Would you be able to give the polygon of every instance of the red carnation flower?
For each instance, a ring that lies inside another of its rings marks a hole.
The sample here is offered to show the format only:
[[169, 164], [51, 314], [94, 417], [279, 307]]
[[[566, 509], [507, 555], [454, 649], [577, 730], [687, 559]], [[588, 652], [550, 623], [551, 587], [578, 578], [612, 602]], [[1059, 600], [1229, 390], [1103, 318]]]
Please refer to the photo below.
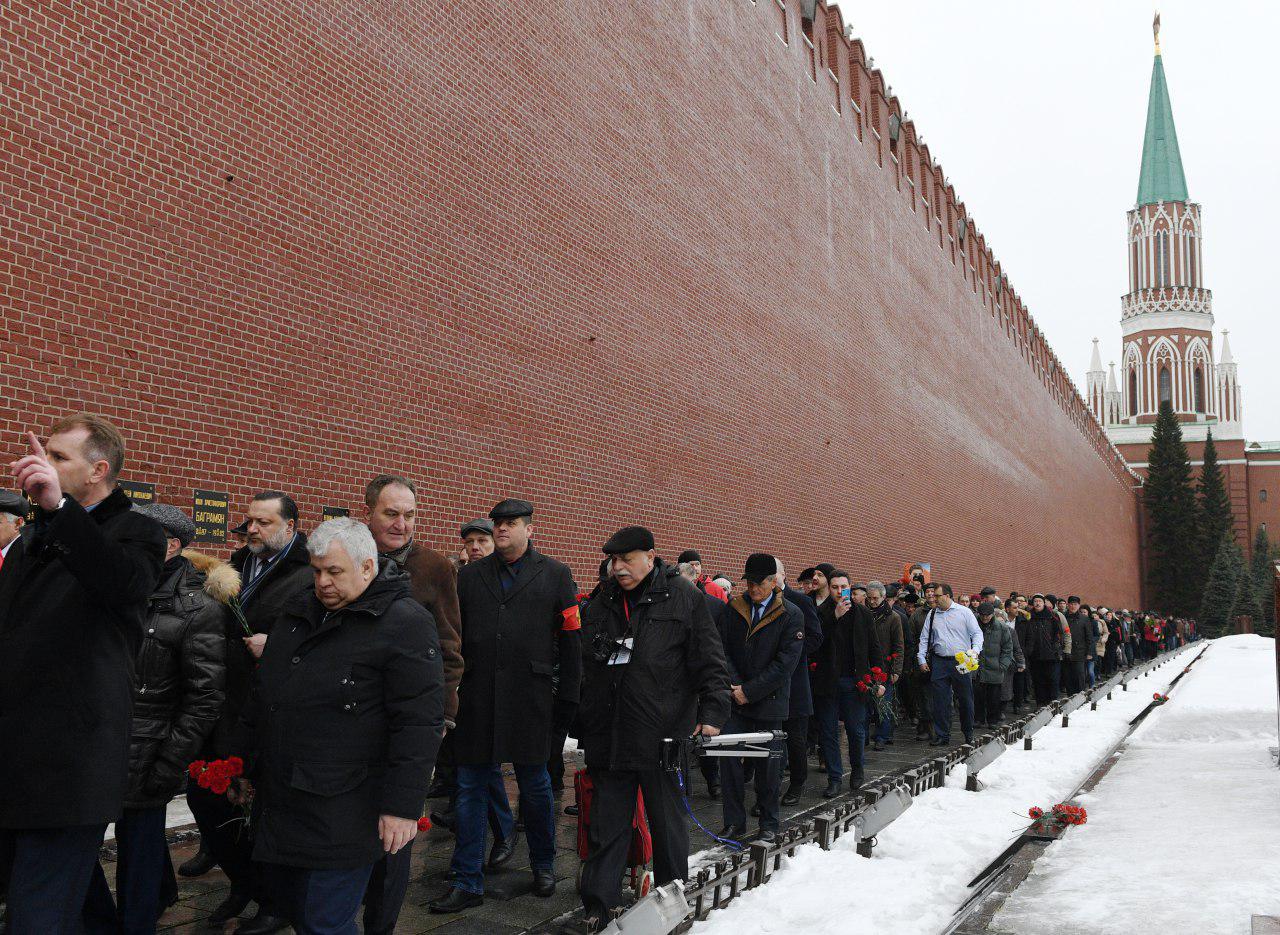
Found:
[[418, 819], [417, 826], [419, 832], [429, 831], [432, 826], [430, 818], [427, 816], [423, 816]]
[[206, 761], [202, 760], [197, 760], [188, 765], [188, 773], [191, 779], [197, 779], [206, 766]]
[[228, 766], [228, 771], [231, 776], [238, 776], [243, 775], [244, 762], [239, 756], [232, 756], [227, 758], [226, 762]]
[[1156, 700], [1160, 700], [1162, 696], [1160, 692], [1155, 692], [1153, 695], [1153, 699]]
[[1032, 807], [1029, 811], [1029, 817], [1034, 820], [1038, 820], [1043, 818], [1044, 813], [1042, 809], [1038, 807]]

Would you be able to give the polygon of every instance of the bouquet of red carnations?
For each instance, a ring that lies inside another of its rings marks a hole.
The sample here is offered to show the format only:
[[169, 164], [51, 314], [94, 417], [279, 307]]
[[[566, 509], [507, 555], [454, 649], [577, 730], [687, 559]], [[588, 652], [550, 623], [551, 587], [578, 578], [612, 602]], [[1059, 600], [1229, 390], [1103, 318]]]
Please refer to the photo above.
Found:
[[[1083, 825], [1087, 820], [1087, 811], [1082, 807], [1068, 805], [1064, 803], [1060, 803], [1052, 807], [1050, 818], [1060, 827], [1072, 825]], [[1039, 822], [1044, 821], [1046, 817], [1043, 809], [1039, 807], [1031, 807], [1026, 815], [1034, 821]]]
[[[244, 776], [244, 762], [240, 757], [230, 756], [225, 759], [215, 760], [197, 760], [188, 765], [188, 773], [198, 786], [216, 795], [225, 795], [235, 779]], [[243, 822], [246, 828], [250, 818], [250, 802], [253, 794], [251, 787], [246, 790], [246, 799], [240, 805], [241, 815], [227, 822]]]
[[886, 696], [871, 690], [874, 686], [883, 685], [888, 682], [888, 674], [879, 667], [873, 667], [869, 673], [861, 677], [856, 684], [858, 690], [868, 695], [869, 701], [874, 710], [875, 719], [879, 724], [887, 720], [891, 724], [896, 723], [897, 717], [894, 707], [889, 701]]

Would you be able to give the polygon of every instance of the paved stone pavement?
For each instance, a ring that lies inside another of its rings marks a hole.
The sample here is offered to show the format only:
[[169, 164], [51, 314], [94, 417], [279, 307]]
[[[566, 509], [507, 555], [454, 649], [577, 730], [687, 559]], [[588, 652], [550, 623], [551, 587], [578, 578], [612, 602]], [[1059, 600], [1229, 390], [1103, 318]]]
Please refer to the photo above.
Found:
[[[557, 801], [557, 856], [554, 869], [559, 883], [555, 895], [546, 899], [531, 895], [528, 855], [523, 839], [509, 865], [486, 877], [486, 903], [461, 915], [430, 915], [424, 903], [445, 891], [453, 838], [449, 832], [437, 826], [415, 841], [411, 883], [396, 931], [400, 935], [435, 932], [445, 935], [505, 935], [535, 930], [553, 932], [559, 927], [558, 920], [581, 907], [574, 888], [579, 862], [576, 851], [576, 818], [562, 814], [564, 806], [572, 803], [572, 766], [566, 772], [568, 790]], [[226, 894], [229, 883], [219, 870], [193, 881], [180, 878], [180, 899], [161, 917], [160, 930], [172, 933], [210, 932], [205, 920]], [[896, 743], [879, 752], [866, 749], [866, 775], [870, 778], [909, 766], [927, 757], [931, 751], [926, 743], [914, 741], [912, 730], [902, 731]], [[690, 804], [697, 819], [714, 833], [723, 826], [720, 803], [708, 798], [704, 782], [696, 770]], [[826, 802], [820, 795], [826, 784], [826, 775], [817, 771], [817, 761], [811, 757], [808, 789], [798, 805], [782, 811], [784, 823], [818, 808]], [[190, 840], [172, 846], [174, 866], [191, 857], [198, 843]], [[706, 850], [716, 844], [691, 825], [691, 853]], [[518, 798], [514, 775], [507, 773], [508, 792], [513, 805]], [[114, 862], [103, 866], [114, 883]], [[953, 732], [953, 742], [963, 740], [957, 725]], [[438, 811], [446, 803], [433, 799], [430, 804]], [[234, 921], [222, 931], [235, 932]], [[847, 769], [847, 747], [842, 750]]]

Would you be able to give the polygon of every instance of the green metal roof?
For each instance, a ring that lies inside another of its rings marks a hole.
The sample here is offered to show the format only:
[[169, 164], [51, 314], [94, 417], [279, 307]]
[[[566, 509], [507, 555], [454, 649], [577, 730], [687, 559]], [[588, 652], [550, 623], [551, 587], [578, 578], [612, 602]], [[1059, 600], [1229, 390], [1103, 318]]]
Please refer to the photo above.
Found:
[[1141, 205], [1162, 202], [1186, 202], [1188, 195], [1161, 56], [1158, 51], [1154, 60], [1150, 89], [1137, 203]]

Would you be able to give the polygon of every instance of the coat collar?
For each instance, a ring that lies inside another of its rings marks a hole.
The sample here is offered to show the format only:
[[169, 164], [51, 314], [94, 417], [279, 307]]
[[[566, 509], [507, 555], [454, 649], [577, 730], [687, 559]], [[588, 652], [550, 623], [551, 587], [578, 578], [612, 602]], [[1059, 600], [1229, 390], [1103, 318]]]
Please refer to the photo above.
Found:
[[515, 581], [508, 591], [503, 591], [500, 578], [504, 571], [505, 560], [496, 551], [480, 561], [486, 583], [499, 601], [509, 600], [521, 591], [536, 577], [541, 573], [545, 565], [545, 557], [530, 544], [520, 563]]
[[376, 619], [382, 616], [395, 601], [409, 593], [409, 576], [395, 563], [384, 558], [379, 560], [379, 572], [363, 593], [353, 602], [333, 613], [328, 613], [315, 594], [313, 589], [306, 589], [300, 597], [302, 604], [297, 608], [298, 616], [305, 618], [308, 628], [303, 640], [313, 639], [339, 626], [343, 620], [351, 616], [361, 616]]
[[745, 594], [741, 594], [732, 599], [730, 605], [749, 628], [747, 635], [747, 640], [785, 613], [785, 600], [782, 589], [775, 587], [769, 608], [757, 624], [751, 627], [752, 607], [750, 602], [746, 600]]

